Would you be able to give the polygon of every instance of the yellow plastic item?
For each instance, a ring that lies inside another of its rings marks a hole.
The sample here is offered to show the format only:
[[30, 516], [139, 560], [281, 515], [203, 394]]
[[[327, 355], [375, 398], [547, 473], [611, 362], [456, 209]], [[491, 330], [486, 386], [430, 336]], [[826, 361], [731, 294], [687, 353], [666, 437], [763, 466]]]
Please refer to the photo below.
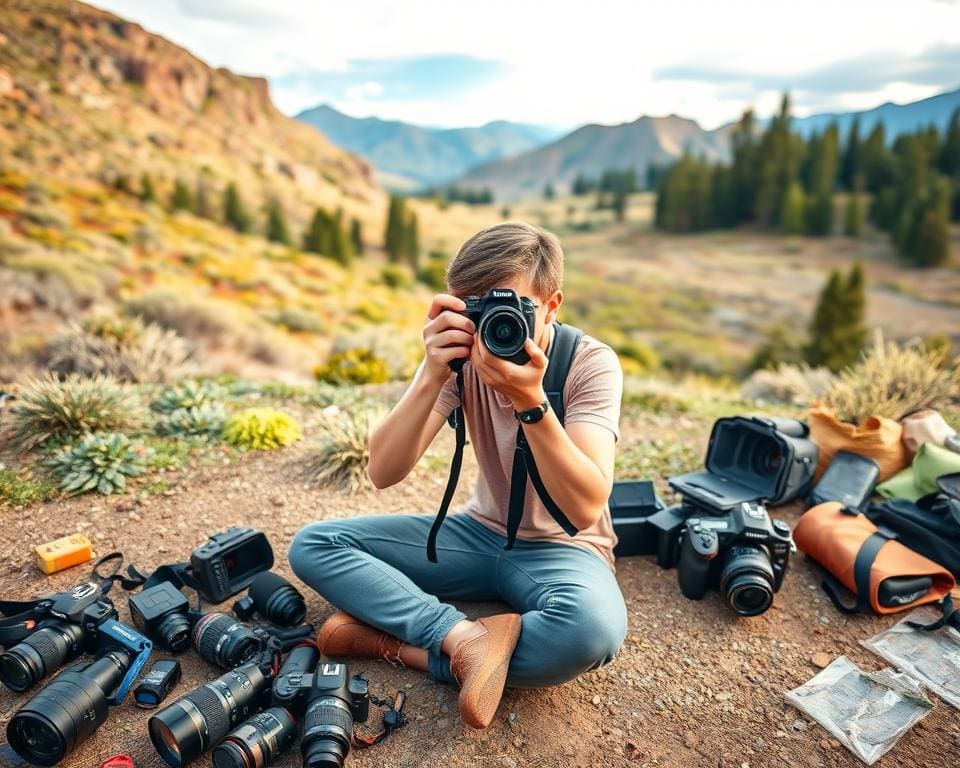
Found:
[[38, 545], [35, 549], [37, 565], [42, 572], [48, 575], [81, 563], [87, 562], [93, 559], [93, 551], [91, 542], [82, 534], [77, 533], [44, 544]]

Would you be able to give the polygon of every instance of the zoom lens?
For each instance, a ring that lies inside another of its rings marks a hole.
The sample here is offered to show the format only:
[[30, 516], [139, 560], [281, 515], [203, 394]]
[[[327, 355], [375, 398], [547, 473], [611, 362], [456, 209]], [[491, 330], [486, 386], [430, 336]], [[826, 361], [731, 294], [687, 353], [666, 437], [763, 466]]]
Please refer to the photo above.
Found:
[[302, 623], [305, 617], [306, 609], [304, 598], [288, 581], [278, 574], [269, 571], [257, 575], [251, 583], [249, 593], [258, 612], [270, 621], [283, 626], [296, 626]]
[[203, 659], [224, 669], [232, 669], [250, 660], [262, 650], [263, 642], [248, 626], [223, 613], [214, 613], [203, 616], [193, 629], [193, 646]]
[[281, 755], [288, 751], [296, 739], [297, 733], [297, 725], [290, 713], [282, 707], [273, 707], [252, 717], [233, 731], [213, 751], [212, 760], [214, 768], [265, 768], [270, 765]]
[[130, 656], [122, 652], [113, 652], [97, 661], [66, 670], [14, 714], [7, 726], [7, 740], [15, 752], [30, 763], [42, 766], [54, 766], [92, 734], [106, 720], [108, 713], [108, 696], [122, 681], [130, 662]]
[[163, 760], [172, 768], [178, 768], [195, 759], [220, 741], [238, 724], [247, 719], [258, 706], [269, 686], [269, 680], [257, 664], [246, 664], [228, 672], [217, 679], [187, 694], [149, 719], [148, 730], [152, 743]]
[[348, 755], [352, 739], [354, 722], [351, 709], [343, 700], [335, 696], [321, 696], [312, 701], [304, 716], [301, 740], [301, 750], [304, 768], [342, 768]]
[[187, 616], [181, 613], [172, 613], [161, 621], [157, 628], [157, 634], [161, 644], [171, 652], [178, 653], [186, 649], [190, 643], [190, 624]]
[[729, 548], [725, 556], [726, 560], [720, 578], [720, 590], [728, 607], [736, 613], [743, 616], [754, 616], [765, 612], [773, 602], [774, 588], [774, 575], [768, 554], [764, 548], [751, 545], [738, 545]]
[[495, 355], [502, 358], [509, 358], [515, 355], [523, 348], [527, 335], [528, 329], [524, 318], [517, 310], [507, 307], [503, 307], [491, 311], [483, 316], [480, 323], [479, 332], [486, 347]]
[[79, 655], [82, 649], [83, 630], [79, 625], [55, 622], [35, 631], [24, 640], [0, 656], [0, 679], [6, 687], [15, 692], [21, 692], [30, 687], [43, 677]]

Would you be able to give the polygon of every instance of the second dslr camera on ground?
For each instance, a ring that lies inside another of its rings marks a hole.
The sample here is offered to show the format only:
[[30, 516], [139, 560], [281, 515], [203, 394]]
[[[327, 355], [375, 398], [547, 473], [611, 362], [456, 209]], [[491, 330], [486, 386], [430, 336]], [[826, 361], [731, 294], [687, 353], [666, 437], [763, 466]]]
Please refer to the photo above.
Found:
[[670, 477], [669, 484], [683, 497], [680, 504], [666, 509], [646, 482], [618, 483], [609, 503], [619, 541], [615, 555], [654, 554], [662, 568], [677, 567], [681, 592], [690, 599], [701, 599], [710, 588], [719, 590], [727, 606], [740, 616], [756, 616], [768, 610], [782, 584], [794, 546], [789, 526], [782, 520], [771, 520], [764, 505], [781, 505], [804, 495], [809, 490], [817, 464], [818, 453], [802, 421], [757, 417], [736, 417], [717, 420], [712, 430], [706, 457], [706, 470]]

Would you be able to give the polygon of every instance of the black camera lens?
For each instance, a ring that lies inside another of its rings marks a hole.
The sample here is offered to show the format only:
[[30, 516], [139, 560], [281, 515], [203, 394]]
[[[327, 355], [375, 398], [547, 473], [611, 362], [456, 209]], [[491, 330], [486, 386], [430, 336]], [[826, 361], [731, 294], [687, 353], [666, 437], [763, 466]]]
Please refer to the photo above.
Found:
[[6, 687], [15, 692], [22, 692], [46, 675], [78, 655], [82, 649], [83, 629], [76, 624], [62, 623], [58, 622], [37, 630], [21, 642], [0, 656], [0, 679]]
[[162, 645], [172, 652], [178, 653], [186, 649], [190, 643], [190, 621], [183, 613], [172, 613], [161, 621], [157, 628], [158, 639]]
[[203, 659], [224, 669], [232, 669], [248, 661], [263, 649], [263, 641], [251, 628], [226, 614], [212, 613], [202, 617], [195, 626], [193, 632], [193, 646]]
[[751, 545], [738, 545], [729, 548], [725, 556], [725, 562], [720, 578], [720, 590], [728, 607], [736, 613], [743, 616], [754, 616], [765, 612], [773, 602], [774, 588], [774, 575], [769, 556], [764, 548]]
[[747, 463], [753, 473], [762, 477], [772, 477], [777, 475], [781, 470], [784, 458], [783, 451], [777, 443], [770, 439], [759, 439], [750, 445]]
[[214, 768], [265, 768], [270, 765], [281, 755], [288, 751], [296, 739], [297, 733], [297, 725], [290, 713], [282, 707], [273, 707], [252, 717], [233, 731], [213, 750], [212, 759]]
[[491, 311], [483, 316], [480, 323], [479, 332], [486, 347], [495, 355], [502, 358], [508, 358], [516, 354], [522, 349], [526, 339], [528, 329], [524, 318], [517, 310], [507, 307], [502, 307]]
[[97, 661], [66, 670], [15, 713], [7, 725], [7, 740], [15, 752], [30, 763], [42, 766], [55, 766], [77, 746], [83, 742], [106, 720], [108, 713], [108, 695], [119, 685], [129, 666], [130, 656], [123, 652], [113, 652]]
[[283, 626], [295, 626], [301, 624], [305, 618], [306, 608], [303, 596], [283, 577], [273, 572], [265, 572], [256, 576], [251, 583], [249, 594], [258, 612], [270, 621]]
[[304, 716], [301, 740], [301, 750], [304, 768], [342, 768], [348, 755], [352, 739], [354, 722], [351, 709], [343, 700], [336, 696], [321, 696], [312, 701]]
[[172, 768], [178, 768], [195, 759], [212, 746], [220, 742], [238, 723], [243, 722], [258, 705], [269, 686], [269, 681], [257, 664], [246, 664], [187, 694], [149, 719], [148, 729], [151, 740], [162, 759]]

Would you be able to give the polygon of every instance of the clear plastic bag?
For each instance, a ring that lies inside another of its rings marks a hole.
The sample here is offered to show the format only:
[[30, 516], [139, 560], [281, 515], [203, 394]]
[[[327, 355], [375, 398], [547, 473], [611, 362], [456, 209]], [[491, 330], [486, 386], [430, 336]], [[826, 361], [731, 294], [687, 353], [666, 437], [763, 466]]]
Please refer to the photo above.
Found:
[[921, 608], [912, 612], [903, 620], [862, 643], [867, 648], [919, 681], [931, 691], [954, 707], [960, 709], [960, 632], [948, 626], [934, 631], [922, 631], [909, 626], [907, 622], [928, 624], [940, 618], [940, 613], [928, 608]]
[[908, 729], [929, 713], [933, 705], [924, 695], [919, 685], [909, 676], [885, 669], [872, 673], [864, 672], [844, 656], [840, 656], [805, 684], [784, 694], [789, 701], [825, 728], [855, 755], [869, 765], [885, 754]]

